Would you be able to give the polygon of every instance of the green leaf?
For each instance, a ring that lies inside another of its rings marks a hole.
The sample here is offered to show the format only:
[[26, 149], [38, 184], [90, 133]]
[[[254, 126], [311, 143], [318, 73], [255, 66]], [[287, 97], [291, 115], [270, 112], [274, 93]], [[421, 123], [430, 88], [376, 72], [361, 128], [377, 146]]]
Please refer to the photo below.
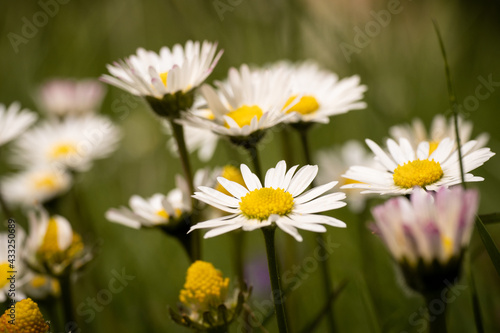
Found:
[[484, 224], [488, 224], [499, 223], [500, 221], [500, 213], [490, 213], [492, 214], [487, 214], [479, 215], [479, 216]]
[[487, 230], [484, 224], [478, 215], [475, 224], [482, 241], [494, 266], [496, 270], [498, 275], [500, 276], [500, 253], [498, 249], [491, 236]]

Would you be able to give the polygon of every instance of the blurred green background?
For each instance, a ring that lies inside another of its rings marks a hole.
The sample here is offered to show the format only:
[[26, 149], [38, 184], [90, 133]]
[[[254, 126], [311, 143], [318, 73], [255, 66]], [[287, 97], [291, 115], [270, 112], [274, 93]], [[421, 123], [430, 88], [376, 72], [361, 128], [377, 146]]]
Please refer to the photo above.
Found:
[[[133, 0], [63, 0], [56, 13], [17, 46], [13, 46], [9, 32], [22, 36], [23, 26], [42, 10], [44, 1], [1, 1], [0, 6], [0, 74], [0, 102], [7, 104], [18, 99], [26, 107], [35, 109], [32, 98], [35, 88], [44, 80], [55, 77], [97, 77], [106, 72], [106, 64], [134, 53], [138, 47], [155, 50], [191, 39], [217, 41], [226, 52], [208, 81], [224, 78], [229, 67], [247, 63], [260, 65], [285, 58], [293, 60], [313, 59], [342, 76], [359, 74], [368, 88], [366, 95], [367, 109], [335, 117], [328, 125], [316, 128], [312, 141], [315, 150], [353, 139], [370, 138], [378, 142], [387, 136], [389, 127], [420, 116], [427, 125], [434, 115], [449, 110], [443, 63], [431, 19], [439, 23], [447, 50], [453, 79], [459, 100], [474, 95], [482, 77], [500, 83], [500, 4], [496, 1], [401, 1], [397, 12], [376, 29], [376, 14], [392, 5], [385, 1], [269, 0], [191, 0], [187, 1]], [[101, 111], [114, 119], [124, 132], [121, 148], [109, 159], [96, 163], [92, 170], [78, 177], [77, 184], [86, 225], [75, 226], [89, 244], [98, 244], [98, 256], [74, 285], [75, 305], [85, 304], [107, 286], [115, 270], [135, 277], [112, 301], [95, 312], [95, 318], [86, 322], [87, 316], [79, 317], [81, 332], [185, 332], [169, 319], [166, 307], [175, 306], [189, 263], [178, 242], [154, 230], [134, 230], [105, 221], [104, 212], [109, 208], [126, 204], [132, 193], [147, 196], [157, 192], [165, 193], [172, 188], [175, 174], [181, 172], [180, 165], [165, 148], [166, 137], [158, 121], [141, 101], [110, 86]], [[423, 324], [408, 319], [424, 305], [422, 299], [403, 288], [392, 261], [380, 241], [366, 230], [364, 222], [370, 218], [354, 216], [345, 208], [333, 213], [349, 225], [346, 229], [329, 228], [327, 235], [338, 245], [329, 260], [335, 286], [346, 278], [349, 284], [333, 306], [339, 332], [377, 332], [376, 325], [383, 332], [422, 332]], [[471, 244], [472, 262], [486, 332], [500, 331], [500, 281], [478, 237], [475, 233]], [[299, 333], [321, 308], [324, 293], [320, 287], [320, 273], [318, 269], [309, 272], [301, 271], [300, 285], [287, 299], [291, 331]], [[491, 135], [489, 146], [495, 152], [500, 152], [499, 120], [500, 86], [495, 86], [489, 97], [467, 112], [467, 118], [475, 123], [474, 135], [488, 131]], [[500, 163], [497, 155], [474, 173], [487, 180], [474, 186], [480, 189], [482, 197], [480, 213], [499, 211]], [[284, 272], [293, 271], [293, 265], [301, 266], [315, 249], [314, 234], [304, 232], [305, 242], [298, 244], [280, 231], [277, 236]], [[451, 332], [474, 332], [471, 297], [468, 286], [449, 306], [448, 324]], [[231, 234], [204, 241], [205, 258], [233, 279]], [[265, 271], [264, 243], [260, 232], [247, 233], [246, 258]], [[265, 170], [282, 158], [280, 136], [274, 133], [261, 152]], [[270, 298], [255, 281], [256, 292], [250, 303], [257, 313], [262, 300]], [[223, 165], [228, 159], [222, 144], [209, 165]], [[500, 225], [492, 225], [487, 228], [500, 246]], [[357, 35], [367, 27], [371, 30], [362, 44], [356, 44]], [[340, 46], [348, 44], [357, 50], [346, 57]], [[61, 213], [71, 218], [75, 213], [69, 202]], [[275, 323], [271, 320], [265, 327], [270, 332], [277, 332]], [[316, 331], [327, 332], [323, 322]], [[464, 275], [459, 283], [464, 286], [468, 283]], [[204, 165], [193, 157], [196, 168]], [[298, 155], [295, 162], [303, 163], [302, 155]]]

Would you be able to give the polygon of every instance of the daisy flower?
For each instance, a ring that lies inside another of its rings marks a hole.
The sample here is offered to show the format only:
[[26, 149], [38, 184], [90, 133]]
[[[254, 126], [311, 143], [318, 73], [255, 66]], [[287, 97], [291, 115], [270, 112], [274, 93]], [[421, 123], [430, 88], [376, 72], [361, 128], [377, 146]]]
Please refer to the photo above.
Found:
[[6, 193], [5, 200], [13, 204], [28, 206], [32, 206], [46, 202], [68, 191], [72, 182], [71, 176], [67, 172], [46, 166], [37, 166], [7, 177], [3, 178], [1, 184], [1, 192]]
[[[326, 183], [335, 179], [340, 179], [340, 186], [357, 182], [351, 179], [341, 178], [342, 174], [346, 172], [350, 166], [357, 165], [361, 165], [367, 167], [378, 167], [372, 156], [360, 142], [352, 140], [332, 149], [327, 149], [317, 152], [316, 157], [319, 166], [318, 183]], [[360, 189], [349, 189], [346, 193], [347, 207], [355, 213], [359, 213], [364, 209], [366, 200], [370, 197], [365, 194], [361, 194]]]
[[88, 255], [84, 249], [84, 245], [80, 235], [74, 232], [68, 220], [60, 215], [50, 216], [42, 207], [35, 210], [31, 210], [28, 215], [30, 231], [26, 241], [26, 259], [30, 266], [37, 269], [39, 273], [47, 273], [53, 276], [57, 276], [63, 273], [70, 267], [76, 269], [82, 266], [88, 259]]
[[53, 79], [42, 84], [36, 96], [36, 100], [41, 110], [45, 111], [48, 115], [61, 116], [81, 115], [94, 112], [99, 108], [103, 99], [105, 92], [104, 86], [98, 81], [91, 79], [76, 80], [74, 79]]
[[158, 53], [139, 48], [136, 54], [107, 66], [110, 75], [101, 76], [102, 81], [139, 96], [149, 96], [162, 99], [164, 95], [179, 92], [185, 93], [197, 87], [209, 76], [222, 54], [222, 50], [216, 54], [217, 44], [208, 42], [188, 41], [184, 47], [178, 43], [171, 49], [163, 46]]
[[79, 171], [87, 171], [92, 165], [93, 160], [107, 157], [116, 149], [121, 136], [118, 128], [107, 118], [95, 115], [88, 115], [80, 117], [68, 117], [58, 121], [47, 121], [27, 132], [16, 141], [12, 158], [13, 162], [18, 165], [27, 166], [34, 164], [45, 164], [60, 167], [60, 166]]
[[6, 107], [4, 104], [0, 104], [0, 146], [10, 141], [18, 136], [22, 133], [36, 121], [38, 117], [36, 114], [26, 109], [21, 109], [21, 105], [17, 102], [13, 102], [10, 106]]
[[210, 119], [190, 113], [185, 113], [185, 120], [181, 123], [204, 129], [208, 129], [220, 135], [224, 135], [233, 138], [241, 137], [246, 138], [252, 134], [272, 127], [292, 117], [294, 114], [287, 114], [281, 110], [287, 110], [294, 105], [284, 105], [290, 95], [287, 88], [288, 84], [287, 75], [277, 75], [268, 70], [250, 70], [247, 65], [242, 65], [240, 69], [233, 68], [229, 70], [228, 80], [224, 82], [216, 81], [217, 90], [206, 84], [201, 87], [201, 92], [206, 101], [208, 108], [213, 114], [214, 118]]
[[285, 161], [280, 161], [275, 167], [268, 170], [266, 174], [264, 188], [256, 175], [252, 173], [246, 165], [242, 164], [240, 168], [246, 187], [219, 176], [218, 181], [231, 195], [224, 194], [212, 188], [199, 186], [200, 192], [195, 192], [194, 198], [229, 213], [229, 215], [202, 222], [190, 228], [190, 232], [196, 229], [210, 228], [211, 230], [205, 234], [205, 238], [213, 237], [239, 228], [248, 231], [269, 226], [274, 224], [293, 237], [298, 241], [303, 241], [296, 228], [317, 232], [325, 232], [326, 228], [322, 224], [338, 227], [345, 227], [345, 223], [332, 217], [314, 214], [320, 212], [340, 208], [346, 205], [342, 200], [346, 197], [344, 193], [334, 193], [320, 196], [336, 185], [336, 180], [303, 193], [305, 189], [311, 184], [318, 172], [318, 167], [309, 165], [303, 167], [296, 173], [297, 165], [286, 171], [286, 165]]
[[45, 274], [31, 273], [25, 284], [22, 287], [23, 292], [27, 294], [28, 296], [33, 298], [39, 300], [45, 299], [49, 297], [59, 297], [61, 292], [60, 287], [59, 281], [49, 275]]
[[[429, 131], [427, 131], [421, 119], [417, 118], [413, 120], [411, 125], [399, 125], [391, 127], [389, 131], [392, 137], [397, 141], [402, 138], [406, 139], [411, 143], [413, 148], [416, 149], [419, 143], [425, 141], [429, 142], [430, 154], [436, 149], [438, 145], [443, 139], [448, 137], [455, 140], [455, 131], [453, 117], [451, 117], [448, 121], [445, 116], [438, 114], [433, 119]], [[460, 116], [458, 119], [458, 128], [461, 142], [466, 142], [470, 140], [473, 128], [472, 122], [467, 121]], [[489, 135], [486, 133], [482, 133], [474, 140], [477, 141], [476, 147], [480, 148], [485, 146], [489, 139]]]
[[[176, 227], [179, 222], [188, 214], [192, 212], [191, 199], [191, 194], [186, 180], [181, 175], [176, 175], [176, 188], [172, 190], [166, 195], [157, 193], [148, 198], [143, 198], [137, 195], [133, 195], [129, 201], [129, 208], [123, 206], [117, 209], [113, 207], [106, 212], [106, 217], [109, 221], [121, 224], [135, 229], [156, 227], [157, 226]], [[194, 177], [194, 184], [200, 185], [203, 184], [212, 184], [208, 181], [209, 173], [205, 168], [197, 171]]]
[[[364, 193], [397, 194], [404, 194], [411, 193], [416, 186], [435, 191], [439, 188], [454, 185], [461, 183], [461, 179], [457, 148], [454, 140], [447, 138], [443, 139], [435, 150], [430, 153], [430, 142], [421, 142], [415, 151], [407, 139], [401, 138], [398, 143], [391, 139], [387, 139], [388, 154], [372, 141], [367, 138], [366, 142], [378, 160], [386, 170], [380, 170], [363, 166], [352, 166], [342, 177], [361, 182], [342, 186], [342, 188], [356, 188], [365, 189]], [[475, 182], [485, 180], [480, 177], [468, 173], [480, 166], [494, 155], [489, 148], [477, 148], [477, 141], [472, 140], [462, 145], [463, 163], [466, 182]]]
[[382, 239], [392, 255], [398, 262], [402, 269], [406, 280], [410, 287], [417, 291], [441, 290], [444, 286], [443, 281], [454, 281], [459, 274], [462, 255], [470, 240], [478, 207], [479, 195], [475, 189], [465, 190], [459, 186], [449, 189], [442, 187], [436, 192], [427, 192], [419, 187], [414, 190], [409, 199], [403, 196], [392, 198], [383, 204], [373, 208], [372, 213], [375, 220], [374, 230]]
[[288, 121], [293, 122], [310, 122], [329, 123], [329, 117], [347, 112], [353, 110], [362, 109], [366, 108], [366, 103], [362, 102], [363, 95], [367, 88], [365, 85], [360, 85], [360, 78], [356, 75], [339, 80], [338, 75], [329, 71], [322, 69], [315, 63], [310, 61], [295, 64], [283, 61], [271, 66], [271, 70], [285, 72], [281, 74], [289, 77], [291, 90], [291, 95], [286, 105], [287, 105], [300, 95], [300, 100], [292, 107], [288, 109], [288, 113], [295, 112], [295, 117]]

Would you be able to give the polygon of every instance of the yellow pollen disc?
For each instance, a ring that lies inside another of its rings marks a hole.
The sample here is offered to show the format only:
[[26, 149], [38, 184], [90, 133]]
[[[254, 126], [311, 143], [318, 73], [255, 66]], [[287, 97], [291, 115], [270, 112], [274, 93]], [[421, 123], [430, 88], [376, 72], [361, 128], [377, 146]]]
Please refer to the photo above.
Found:
[[438, 141], [431, 141], [433, 142], [429, 142], [429, 155], [433, 153], [437, 148], [438, 147], [440, 142]]
[[9, 283], [9, 282], [8, 278], [10, 274], [6, 273], [11, 270], [8, 262], [2, 262], [4, 263], [0, 263], [0, 288], [2, 288]]
[[164, 85], [167, 86], [167, 82], [168, 72], [163, 72], [165, 73], [160, 73], [159, 75]]
[[56, 220], [53, 218], [51, 218], [48, 223], [48, 224], [45, 235], [44, 236], [42, 244], [38, 250], [38, 252], [49, 253], [55, 253], [60, 252], [59, 246], [58, 243], [58, 228]]
[[71, 143], [63, 143], [56, 145], [50, 150], [49, 155], [52, 159], [64, 158], [70, 155], [76, 154], [77, 153], [77, 149], [75, 145]]
[[252, 191], [246, 194], [241, 200], [240, 204], [240, 209], [245, 216], [250, 219], [266, 220], [270, 215], [275, 214], [282, 216], [289, 214], [291, 212], [294, 205], [294, 201], [292, 195], [282, 189], [264, 188], [260, 188]]
[[36, 275], [30, 282], [31, 285], [35, 288], [39, 288], [43, 286], [47, 283], [48, 279], [45, 276], [41, 275]]
[[441, 239], [441, 240], [445, 255], [450, 257], [453, 251], [453, 241], [450, 237], [446, 236], [442, 236]]
[[[299, 102], [298, 102], [287, 111], [287, 113], [296, 112], [305, 115], [313, 113], [318, 110], [320, 105], [314, 96], [307, 95], [300, 98]], [[297, 96], [298, 95], [294, 95], [289, 98], [284, 107], [284, 109], [294, 101]]]
[[230, 280], [223, 277], [221, 272], [214, 267], [211, 263], [198, 260], [193, 263], [188, 269], [186, 279], [184, 286], [180, 293], [180, 301], [186, 305], [195, 307], [198, 310], [202, 312], [209, 310], [211, 308], [216, 308], [225, 301]]
[[156, 214], [161, 217], [165, 219], [168, 219], [169, 218], [169, 214], [163, 209], [158, 211], [157, 210]]
[[393, 178], [394, 182], [397, 186], [409, 189], [415, 186], [425, 187], [434, 183], [443, 177], [443, 171], [440, 165], [440, 163], [433, 160], [415, 160], [398, 166], [394, 171]]
[[33, 181], [35, 189], [42, 190], [42, 189], [53, 190], [57, 188], [58, 183], [56, 178], [55, 175], [51, 174], [47, 174], [34, 178]]
[[[241, 128], [246, 125], [250, 125], [251, 121], [256, 116], [259, 121], [263, 114], [263, 112], [261, 108], [255, 105], [251, 106], [244, 105], [226, 114], [226, 115], [234, 120], [238, 125]], [[229, 126], [226, 122], [226, 127], [229, 128]]]
[[[228, 165], [223, 168], [223, 170], [221, 176], [222, 177], [229, 180], [237, 183], [243, 186], [244, 187], [246, 187], [243, 177], [240, 170], [232, 165]], [[218, 184], [215, 189], [229, 196], [234, 196], [228, 192], [222, 185]]]
[[8, 322], [12, 320], [10, 316], [10, 309], [7, 309], [0, 319], [0, 332], [32, 333], [47, 333], [49, 330], [49, 326], [45, 321], [42, 314], [39, 309], [37, 304], [29, 298], [20, 301], [15, 304], [15, 320], [14, 324]]

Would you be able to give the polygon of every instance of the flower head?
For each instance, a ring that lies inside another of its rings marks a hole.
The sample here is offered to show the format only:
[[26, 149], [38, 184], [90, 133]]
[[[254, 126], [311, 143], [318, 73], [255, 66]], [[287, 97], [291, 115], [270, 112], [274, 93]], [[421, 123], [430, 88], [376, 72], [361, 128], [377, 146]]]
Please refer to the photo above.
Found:
[[[403, 138], [397, 143], [391, 139], [386, 140], [390, 156], [375, 143], [367, 138], [366, 142], [376, 157], [377, 161], [383, 165], [384, 170], [361, 166], [353, 166], [342, 176], [359, 182], [359, 183], [345, 185], [341, 188], [355, 188], [366, 189], [363, 193], [398, 194], [411, 193], [416, 186], [430, 190], [436, 190], [441, 187], [446, 187], [460, 183], [461, 179], [457, 148], [454, 141], [448, 138], [443, 139], [435, 150], [431, 152], [429, 142], [421, 142], [415, 152], [408, 140]], [[472, 140], [465, 143], [461, 148], [466, 182], [483, 181], [481, 177], [473, 176], [469, 172], [480, 166], [494, 155], [489, 148], [477, 148], [477, 141]]]
[[173, 320], [184, 326], [195, 328], [200, 331], [210, 330], [219, 327], [226, 327], [240, 314], [245, 297], [242, 291], [237, 290], [231, 295], [229, 295], [229, 278], [223, 276], [221, 272], [208, 262], [197, 260], [188, 268], [184, 288], [180, 291], [181, 311], [180, 315], [176, 313], [171, 309], [170, 312]]
[[247, 231], [269, 226], [275, 224], [280, 228], [294, 237], [297, 241], [303, 241], [296, 228], [317, 232], [326, 232], [324, 224], [339, 227], [345, 227], [345, 223], [332, 217], [314, 214], [320, 212], [339, 208], [347, 205], [342, 201], [345, 197], [344, 193], [334, 193], [320, 196], [336, 185], [336, 180], [303, 193], [317, 175], [318, 167], [308, 165], [303, 167], [296, 173], [297, 165], [286, 172], [286, 163], [282, 160], [275, 167], [268, 170], [266, 174], [264, 188], [256, 175], [252, 173], [246, 165], [242, 164], [240, 169], [246, 186], [239, 184], [222, 177], [217, 178], [219, 182], [231, 195], [224, 194], [212, 188], [202, 186], [197, 188], [201, 191], [194, 194], [195, 198], [231, 214], [194, 225], [190, 230], [206, 228], [213, 229], [205, 234], [205, 238], [213, 237], [240, 228]]
[[12, 161], [18, 165], [29, 166], [33, 164], [48, 165], [80, 171], [86, 171], [91, 167], [94, 160], [108, 157], [117, 147], [121, 136], [117, 127], [107, 118], [95, 115], [87, 115], [80, 117], [69, 117], [59, 121], [47, 121], [24, 134], [16, 143]]
[[41, 110], [45, 111], [48, 115], [61, 116], [69, 116], [82, 115], [95, 112], [99, 108], [105, 93], [105, 89], [101, 83], [92, 79], [77, 80], [73, 79], [53, 79], [44, 83], [39, 89], [37, 96], [37, 101]]
[[366, 90], [366, 86], [360, 84], [360, 80], [359, 76], [353, 76], [339, 80], [338, 76], [334, 73], [320, 68], [317, 64], [311, 61], [303, 62], [295, 64], [283, 61], [272, 66], [271, 70], [281, 72], [280, 75], [289, 76], [290, 95], [288, 100], [287, 105], [293, 101], [298, 95], [300, 97], [299, 101], [292, 107], [288, 109], [288, 113], [295, 112], [295, 116], [288, 121], [291, 122], [312, 122], [329, 123], [329, 117], [347, 112], [353, 110], [366, 108], [366, 103], [362, 102], [363, 94]]
[[[15, 290], [12, 294], [13, 287], [12, 289], [10, 277], [14, 270], [16, 277], [15, 284], [17, 288], [22, 288], [26, 282], [27, 270], [23, 262], [21, 259], [24, 254], [23, 248], [24, 250], [25, 232], [21, 227], [15, 225], [14, 233], [0, 232], [0, 244], [3, 244], [0, 248], [0, 303], [5, 302], [8, 296], [16, 300], [24, 299], [24, 296], [20, 289]], [[17, 251], [16, 256], [12, 259], [12, 252], [9, 252], [8, 243], [14, 238]]]
[[222, 54], [220, 50], [216, 56], [217, 43], [187, 41], [184, 47], [178, 43], [171, 49], [163, 46], [158, 53], [139, 48], [136, 54], [107, 66], [110, 75], [102, 75], [101, 80], [138, 96], [147, 96], [162, 99], [164, 95], [179, 92], [185, 93], [195, 88], [203, 82], [212, 71]]
[[35, 122], [38, 118], [36, 114], [26, 109], [21, 109], [21, 105], [17, 102], [13, 102], [10, 106], [6, 107], [4, 104], [0, 104], [0, 146], [10, 141], [18, 136], [22, 133]]
[[9, 309], [8, 308], [0, 318], [0, 333], [45, 333], [49, 332], [49, 326], [45, 321], [42, 314], [39, 309], [38, 305], [29, 298], [16, 302], [15, 307], [15, 318], [14, 323]]
[[213, 113], [213, 120], [190, 113], [186, 113], [183, 123], [189, 125], [201, 128], [209, 129], [218, 134], [228, 136], [233, 139], [246, 137], [276, 125], [293, 116], [281, 110], [288, 110], [293, 104], [285, 106], [289, 93], [282, 87], [287, 87], [287, 76], [279, 75], [268, 70], [252, 70], [246, 65], [242, 65], [240, 69], [230, 68], [228, 80], [224, 82], [216, 81], [217, 90], [208, 85], [203, 85], [200, 90], [208, 105], [208, 109]]
[[[479, 196], [477, 190], [464, 190], [460, 187], [448, 188], [440, 188], [436, 194], [416, 187], [409, 200], [405, 197], [392, 198], [385, 203], [372, 209], [372, 213], [375, 220], [374, 230], [379, 234], [394, 258], [401, 264], [410, 286], [417, 290], [424, 288], [433, 283], [442, 283], [445, 277], [450, 278], [451, 282], [458, 274], [460, 261], [464, 250], [468, 245], [471, 236], [478, 205]], [[445, 274], [440, 278], [436, 278], [436, 274]]]

